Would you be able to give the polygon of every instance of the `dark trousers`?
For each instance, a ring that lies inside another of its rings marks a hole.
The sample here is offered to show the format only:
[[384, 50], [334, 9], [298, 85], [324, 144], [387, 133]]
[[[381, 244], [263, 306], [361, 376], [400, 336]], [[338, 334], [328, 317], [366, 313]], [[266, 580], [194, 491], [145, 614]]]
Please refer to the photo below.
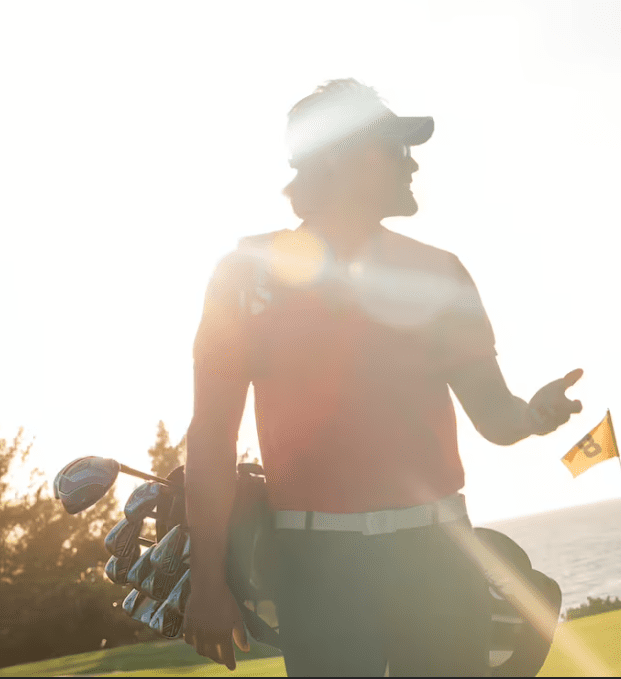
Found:
[[467, 518], [455, 522], [399, 531], [392, 534], [368, 536], [351, 532], [277, 530], [275, 538], [278, 573], [275, 597], [283, 652], [288, 676], [384, 676], [388, 662], [390, 676], [485, 676], [488, 671], [490, 621], [488, 585], [458, 543], [453, 534], [473, 530]]

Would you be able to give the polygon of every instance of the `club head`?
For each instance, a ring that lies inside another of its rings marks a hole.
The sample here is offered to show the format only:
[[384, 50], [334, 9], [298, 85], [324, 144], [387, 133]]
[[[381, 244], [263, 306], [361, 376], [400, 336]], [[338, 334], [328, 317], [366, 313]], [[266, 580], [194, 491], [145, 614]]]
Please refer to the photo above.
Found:
[[122, 557], [112, 556], [108, 561], [105, 567], [105, 574], [113, 583], [123, 585], [127, 584], [127, 576], [129, 571], [140, 555], [140, 548], [136, 546], [135, 551], [129, 555]]
[[132, 553], [134, 548], [138, 546], [138, 540], [142, 528], [143, 522], [130, 523], [125, 517], [109, 532], [105, 539], [104, 544], [107, 551], [114, 556], [120, 557], [124, 557]]
[[58, 473], [54, 479], [53, 486], [53, 491], [54, 497], [57, 501], [61, 499], [60, 491], [58, 486], [60, 481], [61, 475], [61, 473]]
[[181, 558], [183, 563], [189, 566], [190, 562], [190, 538], [189, 533], [186, 537], [186, 539], [182, 553]]
[[187, 570], [180, 579], [171, 591], [165, 602], [172, 610], [178, 612], [182, 617], [185, 613], [185, 609], [191, 589], [191, 571]]
[[140, 590], [153, 599], [161, 602], [165, 601], [185, 571], [185, 567], [174, 574], [170, 575], [166, 575], [154, 568], [140, 586]]
[[157, 610], [149, 622], [149, 627], [161, 635], [169, 639], [173, 639], [180, 638], [183, 633], [183, 617], [164, 602]]
[[179, 524], [185, 525], [186, 521], [185, 510], [185, 494], [184, 490], [185, 478], [184, 467], [180, 466], [171, 472], [167, 477], [168, 481], [175, 484], [176, 490], [167, 497], [162, 497], [157, 507], [156, 528], [157, 540], [158, 542], [174, 527]]
[[75, 460], [64, 467], [57, 475], [54, 481], [54, 496], [61, 501], [65, 510], [70, 514], [76, 514], [92, 506], [106, 495], [114, 483], [119, 473], [120, 465], [114, 460], [91, 456]]
[[129, 616], [133, 616], [136, 611], [140, 606], [147, 598], [145, 594], [134, 588], [127, 596], [123, 602], [122, 607], [123, 611]]
[[128, 572], [127, 579], [127, 583], [140, 591], [141, 584], [153, 570], [150, 560], [150, 556], [155, 546], [155, 545], [146, 550], [138, 559]]
[[150, 623], [151, 619], [161, 604], [162, 603], [149, 598], [147, 598], [140, 607], [139, 606], [132, 618], [147, 625]]
[[182, 564], [182, 557], [187, 539], [187, 535], [182, 529], [179, 524], [171, 530], [159, 541], [151, 555], [151, 565], [158, 571], [166, 575], [172, 575], [178, 572]]
[[170, 493], [165, 486], [159, 483], [148, 482], [141, 485], [132, 492], [124, 508], [125, 515], [128, 521], [133, 522], [138, 522], [144, 520], [156, 507], [162, 495]]

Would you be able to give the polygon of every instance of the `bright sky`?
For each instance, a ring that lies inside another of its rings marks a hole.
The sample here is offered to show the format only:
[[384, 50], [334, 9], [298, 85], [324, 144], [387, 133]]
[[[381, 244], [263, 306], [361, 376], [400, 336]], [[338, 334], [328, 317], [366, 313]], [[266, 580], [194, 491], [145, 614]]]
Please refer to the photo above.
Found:
[[[147, 450], [155, 438], [157, 421], [163, 418], [176, 443], [189, 425], [192, 405], [191, 347], [208, 279], [215, 263], [245, 235], [298, 226], [281, 190], [292, 176], [283, 142], [287, 110], [328, 78], [354, 77], [376, 88], [398, 115], [433, 115], [437, 126], [432, 140], [413, 154], [421, 167], [411, 186], [421, 208], [414, 218], [385, 220], [386, 227], [456, 253], [474, 276], [496, 333], [500, 365], [513, 392], [528, 400], [540, 386], [580, 366], [586, 375], [567, 395], [583, 400], [584, 412], [554, 434], [502, 449], [481, 438], [458, 407], [461, 452], [468, 479], [466, 490], [472, 521], [480, 522], [621, 497], [621, 466], [613, 459], [574, 480], [559, 459], [610, 410], [621, 431], [617, 322], [621, 165], [621, 2], [458, 0], [359, 2], [123, 2], [5, 2], [0, 5], [0, 223], [2, 227], [0, 282], [0, 437], [12, 438], [20, 425], [35, 439], [33, 460], [52, 476], [68, 461], [84, 455], [106, 455], [148, 471]], [[250, 408], [240, 432], [240, 450], [257, 445]]]

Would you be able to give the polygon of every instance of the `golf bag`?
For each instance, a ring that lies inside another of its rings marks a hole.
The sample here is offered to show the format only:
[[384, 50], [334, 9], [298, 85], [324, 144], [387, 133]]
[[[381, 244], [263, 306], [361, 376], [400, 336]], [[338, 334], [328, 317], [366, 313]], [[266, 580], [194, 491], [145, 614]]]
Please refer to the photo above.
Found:
[[[240, 608], [246, 626], [253, 639], [280, 648], [274, 619], [272, 585], [269, 577], [274, 569], [270, 562], [272, 556], [269, 537], [272, 530], [272, 519], [267, 500], [264, 471], [259, 464], [239, 463], [237, 467], [237, 487], [229, 533], [229, 550], [227, 562], [227, 582]], [[182, 495], [162, 497], [156, 513], [156, 530], [158, 543], [177, 525], [185, 525], [185, 500]], [[184, 467], [178, 467], [166, 478], [182, 488], [184, 481]], [[265, 619], [257, 612], [262, 608], [267, 608], [271, 614]]]

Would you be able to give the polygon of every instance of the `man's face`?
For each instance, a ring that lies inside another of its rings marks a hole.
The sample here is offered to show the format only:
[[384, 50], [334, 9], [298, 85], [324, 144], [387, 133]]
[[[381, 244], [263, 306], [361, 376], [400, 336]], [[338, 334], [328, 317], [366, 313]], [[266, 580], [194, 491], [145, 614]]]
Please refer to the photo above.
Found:
[[384, 140], [371, 142], [364, 151], [360, 171], [360, 187], [361, 195], [371, 208], [378, 211], [380, 218], [395, 216], [412, 216], [417, 212], [418, 206], [410, 189], [413, 173], [418, 170], [418, 165], [411, 155], [409, 146], [405, 146], [397, 141]]

